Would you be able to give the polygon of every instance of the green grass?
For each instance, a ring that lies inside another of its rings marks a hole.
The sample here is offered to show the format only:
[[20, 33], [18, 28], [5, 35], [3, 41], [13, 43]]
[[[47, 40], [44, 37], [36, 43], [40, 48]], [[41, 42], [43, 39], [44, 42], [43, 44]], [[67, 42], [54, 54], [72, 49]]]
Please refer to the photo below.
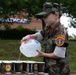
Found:
[[[0, 60], [19, 60], [20, 51], [19, 50], [20, 44], [20, 40], [0, 40]], [[68, 49], [69, 57], [69, 61], [71, 72], [72, 73], [76, 73], [76, 41], [71, 41], [70, 40]], [[31, 60], [38, 61], [42, 61], [42, 58], [28, 58], [21, 54], [20, 59], [21, 60]]]
[[70, 41], [69, 44], [68, 52], [69, 56], [69, 60], [71, 71], [71, 73], [76, 73], [76, 41]]
[[[42, 61], [42, 58], [37, 58], [39, 59], [35, 58], [28, 58], [21, 54], [21, 57], [20, 54], [20, 49], [19, 51], [20, 44], [20, 40], [0, 40], [0, 60], [20, 60], [18, 59], [23, 60], [29, 60]], [[19, 57], [20, 57], [20, 58], [19, 59]]]

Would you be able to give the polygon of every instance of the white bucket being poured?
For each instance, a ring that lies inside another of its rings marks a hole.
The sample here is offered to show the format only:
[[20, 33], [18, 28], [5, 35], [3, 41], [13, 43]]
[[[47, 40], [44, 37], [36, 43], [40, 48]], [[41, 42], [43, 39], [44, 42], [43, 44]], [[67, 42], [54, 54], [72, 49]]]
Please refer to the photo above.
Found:
[[33, 57], [39, 54], [38, 53], [36, 50], [42, 51], [41, 50], [41, 45], [38, 41], [34, 39], [31, 39], [26, 43], [23, 42], [20, 47], [20, 52], [27, 57]]

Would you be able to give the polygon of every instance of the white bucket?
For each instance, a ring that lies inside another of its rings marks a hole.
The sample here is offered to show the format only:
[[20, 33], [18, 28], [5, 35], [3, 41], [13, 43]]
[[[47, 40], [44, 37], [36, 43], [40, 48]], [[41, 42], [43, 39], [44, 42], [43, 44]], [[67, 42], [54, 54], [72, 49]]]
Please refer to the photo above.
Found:
[[33, 57], [37, 55], [39, 53], [35, 50], [37, 50], [41, 51], [41, 45], [38, 41], [34, 39], [31, 39], [26, 43], [23, 42], [20, 47], [20, 52], [27, 57]]

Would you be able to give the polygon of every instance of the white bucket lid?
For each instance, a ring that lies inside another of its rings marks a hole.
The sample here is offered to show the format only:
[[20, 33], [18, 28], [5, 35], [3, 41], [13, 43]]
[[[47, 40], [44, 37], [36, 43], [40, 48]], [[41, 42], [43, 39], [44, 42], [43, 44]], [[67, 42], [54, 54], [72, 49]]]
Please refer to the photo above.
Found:
[[13, 63], [23, 63], [23, 61], [13, 61]]
[[5, 60], [1, 62], [5, 63], [12, 63], [14, 62], [7, 60]]
[[35, 63], [37, 61], [26, 61], [26, 63]]
[[31, 39], [26, 43], [23, 42], [20, 47], [20, 52], [27, 57], [33, 57], [37, 55], [39, 53], [35, 50], [37, 50], [41, 51], [41, 45], [38, 41], [34, 39]]

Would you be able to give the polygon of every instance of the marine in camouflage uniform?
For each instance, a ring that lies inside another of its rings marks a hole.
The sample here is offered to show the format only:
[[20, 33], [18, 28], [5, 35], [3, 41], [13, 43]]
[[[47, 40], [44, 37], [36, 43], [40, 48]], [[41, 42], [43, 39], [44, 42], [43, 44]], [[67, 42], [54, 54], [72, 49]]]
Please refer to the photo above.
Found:
[[[44, 57], [45, 67], [45, 72], [48, 73], [50, 74], [48, 75], [70, 75], [70, 72], [68, 58], [68, 54], [67, 50], [68, 44], [68, 35], [64, 27], [62, 27], [64, 26], [59, 23], [61, 22], [58, 22], [54, 27], [52, 30], [51, 26], [44, 27], [42, 31], [39, 33], [43, 36], [44, 44], [45, 53], [53, 53], [56, 47], [62, 47], [60, 48], [65, 47], [66, 48], [65, 57], [61, 58], [55, 58], [57, 59], [53, 58]], [[39, 18], [44, 16], [41, 15], [40, 17], [39, 14], [37, 14], [38, 19]], [[49, 3], [47, 3], [46, 6], [49, 7], [50, 7], [50, 5], [48, 6]], [[53, 8], [52, 10], [54, 10]]]
[[[55, 49], [55, 47], [61, 45], [62, 46], [60, 47], [66, 47], [67, 49], [68, 44], [68, 40], [67, 33], [65, 33], [64, 28], [59, 22], [54, 29], [53, 31], [51, 27], [47, 27], [43, 29], [45, 30], [41, 31], [42, 36], [43, 34], [44, 39], [44, 43], [45, 53], [53, 53]], [[44, 57], [45, 67], [45, 72], [48, 72], [49, 74], [50, 75], [70, 75], [69, 72], [70, 74], [68, 59], [68, 55], [66, 50], [65, 58], [59, 59], [61, 58], [57, 59], [53, 59], [46, 57]], [[64, 39], [65, 36], [65, 40], [63, 45], [60, 44], [62, 44], [62, 42], [63, 40], [61, 38], [61, 35]], [[59, 44], [56, 44], [56, 42], [57, 40]], [[58, 40], [55, 39], [57, 36]], [[61, 40], [61, 42], [59, 42], [60, 40]]]

